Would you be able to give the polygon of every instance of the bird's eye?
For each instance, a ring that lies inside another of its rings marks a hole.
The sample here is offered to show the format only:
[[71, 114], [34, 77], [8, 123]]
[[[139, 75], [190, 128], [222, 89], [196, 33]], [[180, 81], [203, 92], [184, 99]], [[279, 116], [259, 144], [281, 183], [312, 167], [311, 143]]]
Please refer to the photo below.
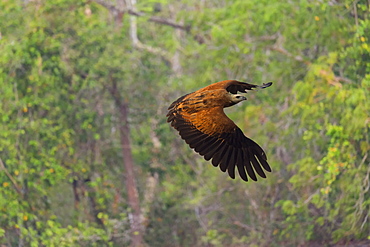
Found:
[[241, 98], [241, 96], [236, 96], [237, 99]]

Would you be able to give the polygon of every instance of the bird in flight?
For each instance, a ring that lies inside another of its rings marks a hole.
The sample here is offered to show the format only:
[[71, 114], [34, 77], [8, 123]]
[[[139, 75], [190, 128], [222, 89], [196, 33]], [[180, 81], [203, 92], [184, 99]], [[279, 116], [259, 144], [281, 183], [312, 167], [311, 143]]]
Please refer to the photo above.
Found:
[[257, 182], [257, 173], [261, 178], [266, 178], [265, 171], [271, 172], [271, 168], [267, 162], [266, 154], [258, 144], [245, 136], [241, 130], [224, 112], [223, 108], [232, 106], [247, 99], [241, 94], [237, 92], [245, 93], [254, 88], [265, 88], [271, 86], [273, 82], [265, 83], [261, 86], [233, 80], [225, 80], [210, 85], [192, 93], [187, 94], [179, 98], [170, 105], [168, 109], [167, 120], [179, 133], [182, 139], [193, 149], [208, 161], [212, 159], [212, 163], [215, 167], [219, 166], [222, 172], [227, 172], [232, 179], [235, 179], [235, 168], [237, 168], [240, 176], [244, 181], [248, 181], [248, 177]]

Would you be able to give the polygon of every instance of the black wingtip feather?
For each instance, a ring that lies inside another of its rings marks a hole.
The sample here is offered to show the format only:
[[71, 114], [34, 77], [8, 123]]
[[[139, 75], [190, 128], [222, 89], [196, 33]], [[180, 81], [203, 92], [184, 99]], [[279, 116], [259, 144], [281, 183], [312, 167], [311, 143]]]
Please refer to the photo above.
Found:
[[266, 178], [266, 176], [261, 167], [261, 165], [260, 165], [255, 157], [255, 156], [250, 150], [249, 153], [249, 158], [254, 169], [260, 177], [265, 178]]
[[243, 164], [237, 164], [237, 168], [239, 173], [239, 175], [244, 181], [248, 182], [248, 178], [245, 171], [244, 166]]
[[243, 148], [244, 160], [245, 158], [244, 164], [244, 168], [245, 166], [246, 171], [249, 176], [253, 181], [257, 181], [257, 178], [251, 164], [249, 152], [248, 154], [248, 150], [244, 149]]
[[213, 138], [213, 140], [211, 140], [206, 144], [202, 146], [204, 146], [202, 152], [199, 154], [205, 157], [204, 158], [207, 160], [208, 160], [210, 159], [206, 159], [205, 155], [210, 154], [211, 154], [213, 150], [217, 150], [218, 147], [221, 143], [222, 142], [216, 139], [216, 142]]
[[228, 147], [227, 151], [221, 160], [220, 167], [221, 171], [224, 172], [226, 171], [229, 164], [235, 164], [235, 156], [237, 151], [238, 150], [232, 147], [233, 146], [228, 146]]
[[266, 83], [262, 83], [264, 84], [261, 86], [259, 87], [263, 89], [269, 87], [273, 84], [273, 82], [270, 82]]
[[216, 167], [219, 165], [222, 158], [228, 148], [229, 147], [225, 144], [221, 146], [219, 150], [213, 157], [212, 161], [212, 165]]
[[218, 145], [211, 148], [209, 152], [207, 152], [204, 156], [205, 160], [209, 161], [209, 160], [213, 158], [218, 151], [222, 148], [224, 144], [223, 145], [223, 141], [217, 141]]

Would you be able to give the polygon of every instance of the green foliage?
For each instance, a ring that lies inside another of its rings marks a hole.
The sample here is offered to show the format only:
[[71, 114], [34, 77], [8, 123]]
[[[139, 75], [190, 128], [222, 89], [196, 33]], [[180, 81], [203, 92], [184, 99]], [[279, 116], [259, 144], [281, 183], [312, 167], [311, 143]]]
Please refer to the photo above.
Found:
[[[346, 50], [339, 53], [339, 56], [330, 52], [327, 57], [320, 57], [317, 63], [312, 65], [303, 81], [296, 84], [293, 90], [295, 100], [289, 110], [292, 115], [301, 119], [298, 127], [303, 130], [302, 137], [306, 144], [305, 151], [301, 160], [290, 167], [296, 174], [291, 177], [290, 182], [299, 190], [303, 189], [307, 192], [297, 198], [295, 206], [302, 205], [304, 210], [299, 214], [306, 213], [312, 220], [311, 224], [317, 230], [301, 228], [297, 231], [304, 231], [308, 239], [316, 238], [321, 228], [326, 230], [336, 242], [344, 237], [354, 236], [365, 239], [367, 233], [363, 230], [369, 208], [364, 198], [356, 196], [366, 194], [366, 181], [369, 175], [367, 164], [369, 147], [369, 126], [368, 119], [370, 108], [368, 103], [369, 89], [362, 83], [368, 79], [364, 78], [362, 82], [356, 82], [341, 84], [332, 69], [338, 62], [338, 57], [343, 57], [342, 52], [347, 53]], [[283, 207], [292, 203], [291, 201], [283, 201]], [[288, 225], [292, 226], [296, 220], [292, 222], [287, 221]], [[318, 217], [317, 213], [321, 211], [323, 216]], [[313, 206], [317, 212], [311, 211]]]

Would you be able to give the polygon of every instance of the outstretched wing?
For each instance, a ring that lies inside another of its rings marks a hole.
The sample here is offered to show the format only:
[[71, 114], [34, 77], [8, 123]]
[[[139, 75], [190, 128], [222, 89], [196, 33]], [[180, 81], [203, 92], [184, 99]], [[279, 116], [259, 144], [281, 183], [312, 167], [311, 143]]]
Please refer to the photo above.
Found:
[[259, 145], [245, 136], [232, 120], [228, 118], [221, 107], [207, 108], [203, 110], [192, 110], [192, 105], [186, 105], [186, 101], [182, 101], [187, 96], [183, 96], [173, 103], [169, 108], [167, 123], [170, 122], [172, 127], [179, 131], [180, 135], [191, 148], [201, 155], [207, 160], [212, 160], [212, 165], [220, 167], [221, 171], [225, 172], [227, 170], [230, 177], [235, 179], [235, 167], [237, 167], [240, 176], [244, 181], [248, 181], [248, 175], [252, 180], [257, 181], [256, 173], [261, 177], [266, 178], [265, 171], [271, 172], [271, 168], [267, 162], [267, 158], [265, 153]]
[[250, 84], [245, 82], [241, 82], [236, 80], [224, 80], [226, 81], [221, 81], [210, 85], [199, 90], [198, 91], [198, 92], [219, 89], [224, 89], [230, 93], [235, 94], [238, 92], [242, 92], [243, 93], [247, 92], [247, 90], [252, 90], [255, 88], [262, 88], [260, 89], [266, 88], [272, 85], [272, 82], [264, 83], [264, 84], [260, 86], [261, 85]]
[[225, 88], [228, 92], [235, 94], [239, 91], [240, 92], [247, 92], [247, 90], [251, 90], [254, 88], [260, 88], [262, 89], [268, 87], [272, 85], [272, 82], [265, 83], [261, 86], [247, 83], [243, 82], [235, 81], [235, 80], [228, 83]]

